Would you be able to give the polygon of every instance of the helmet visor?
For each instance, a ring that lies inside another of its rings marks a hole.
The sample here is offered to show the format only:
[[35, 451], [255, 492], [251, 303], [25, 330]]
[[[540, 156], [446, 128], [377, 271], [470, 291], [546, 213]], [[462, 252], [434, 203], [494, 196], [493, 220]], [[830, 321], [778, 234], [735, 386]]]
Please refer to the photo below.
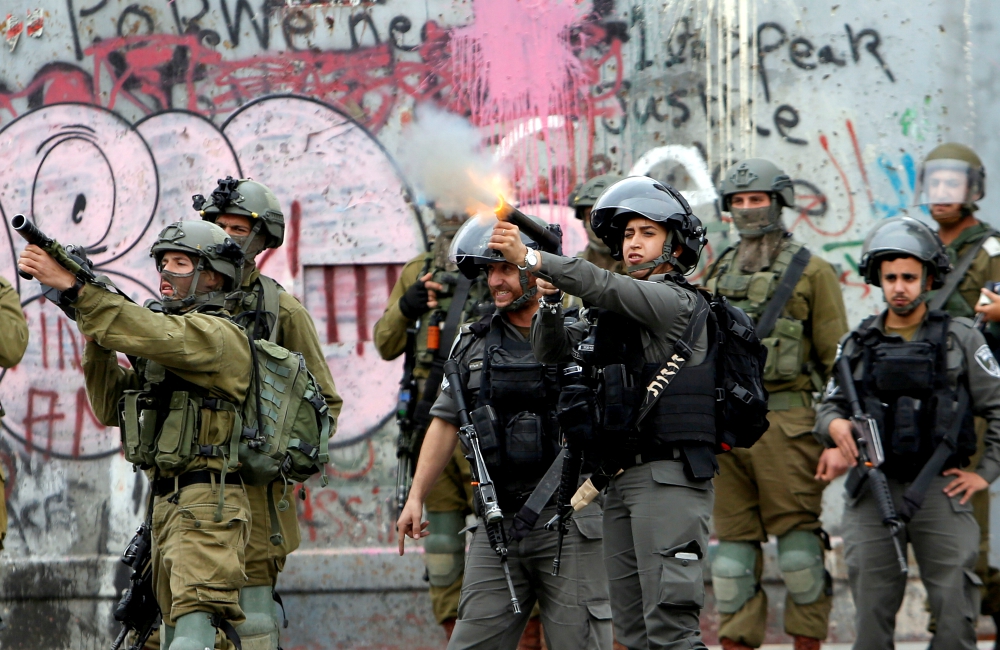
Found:
[[918, 174], [914, 191], [914, 205], [950, 204], [972, 204], [982, 198], [984, 181], [982, 168], [973, 166], [964, 161], [956, 159], [936, 159], [923, 162]]
[[495, 225], [499, 222], [495, 214], [491, 212], [483, 212], [472, 216], [460, 227], [453, 238], [449, 252], [449, 260], [460, 267], [470, 264], [482, 264], [494, 259], [498, 261], [503, 261], [502, 255], [488, 247]]

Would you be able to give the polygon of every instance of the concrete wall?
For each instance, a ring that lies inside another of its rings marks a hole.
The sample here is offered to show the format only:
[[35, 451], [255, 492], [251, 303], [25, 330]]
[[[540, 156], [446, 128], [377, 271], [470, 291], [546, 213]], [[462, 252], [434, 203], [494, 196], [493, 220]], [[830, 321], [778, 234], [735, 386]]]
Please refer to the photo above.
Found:
[[[876, 220], [918, 210], [909, 209], [916, 163], [937, 142], [955, 140], [977, 146], [990, 170], [999, 169], [1000, 145], [989, 137], [1000, 125], [995, 38], [1000, 8], [988, 0], [930, 0], [919, 7], [904, 1], [691, 0], [666, 2], [609, 0], [403, 0], [310, 2], [306, 0], [4, 0], [0, 49], [0, 215], [26, 214], [60, 240], [104, 248], [93, 257], [118, 284], [139, 299], [151, 297], [155, 278], [146, 250], [163, 224], [190, 216], [190, 194], [208, 192], [225, 174], [254, 176], [276, 191], [289, 223], [287, 244], [260, 264], [306, 304], [316, 320], [328, 362], [346, 403], [336, 440], [334, 479], [327, 489], [309, 483], [298, 506], [305, 542], [281, 581], [293, 615], [286, 648], [402, 647], [401, 625], [415, 625], [430, 648], [440, 643], [423, 590], [419, 555], [392, 556], [393, 425], [390, 421], [401, 364], [378, 359], [370, 333], [402, 264], [422, 248], [428, 229], [423, 192], [397, 163], [420, 103], [467, 119], [504, 164], [518, 199], [567, 229], [569, 251], [582, 246], [582, 234], [562, 205], [575, 182], [603, 171], [651, 173], [682, 188], [713, 232], [708, 261], [728, 243], [729, 227], [716, 207], [714, 184], [726, 164], [745, 155], [771, 156], [795, 178], [798, 208], [785, 215], [790, 230], [839, 267], [853, 321], [877, 309], [879, 302], [855, 273], [862, 237]], [[146, 487], [120, 456], [117, 432], [97, 425], [88, 407], [80, 369], [81, 338], [57, 309], [39, 299], [37, 283], [18, 281], [33, 337], [22, 365], [0, 375], [0, 395], [7, 412], [0, 441], [11, 527], [2, 559], [3, 646], [14, 648], [103, 648], [113, 636], [109, 606], [127, 576], [116, 558], [141, 516]], [[22, 245], [8, 229], [0, 241], [0, 273], [14, 279], [13, 258]], [[828, 528], [838, 532], [839, 490], [828, 491]], [[997, 198], [988, 192], [982, 213], [989, 220]]]

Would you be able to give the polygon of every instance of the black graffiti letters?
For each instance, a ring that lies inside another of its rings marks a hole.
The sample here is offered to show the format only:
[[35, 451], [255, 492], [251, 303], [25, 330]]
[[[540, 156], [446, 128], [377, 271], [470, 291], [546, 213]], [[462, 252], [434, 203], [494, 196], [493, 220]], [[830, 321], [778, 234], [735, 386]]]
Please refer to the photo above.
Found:
[[859, 46], [863, 38], [868, 38], [865, 48], [876, 60], [891, 82], [895, 81], [894, 77], [878, 50], [881, 43], [881, 38], [879, 33], [873, 29], [864, 29], [854, 35], [849, 24], [845, 24], [845, 28], [851, 47], [854, 62], [858, 63], [860, 59]]

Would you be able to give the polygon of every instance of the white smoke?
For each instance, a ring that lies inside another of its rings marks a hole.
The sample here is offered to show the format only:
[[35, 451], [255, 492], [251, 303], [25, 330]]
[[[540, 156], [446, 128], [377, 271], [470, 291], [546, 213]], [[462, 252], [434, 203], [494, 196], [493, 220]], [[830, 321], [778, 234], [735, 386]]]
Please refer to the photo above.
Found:
[[433, 202], [446, 213], [474, 211], [485, 206], [491, 207], [496, 202], [495, 179], [505, 176], [503, 165], [482, 147], [482, 136], [470, 123], [461, 117], [441, 110], [429, 103], [417, 107], [414, 120], [403, 133], [398, 158], [406, 176], [426, 199]]

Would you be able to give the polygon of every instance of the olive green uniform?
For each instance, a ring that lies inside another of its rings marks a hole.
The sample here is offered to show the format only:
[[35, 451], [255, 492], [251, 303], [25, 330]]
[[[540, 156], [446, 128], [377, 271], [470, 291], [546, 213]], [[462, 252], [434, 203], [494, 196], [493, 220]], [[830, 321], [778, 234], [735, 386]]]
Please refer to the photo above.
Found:
[[[301, 538], [295, 505], [282, 510], [278, 507], [284, 488], [283, 482], [279, 479], [270, 486], [246, 486], [254, 525], [251, 530], [246, 550], [246, 562], [247, 586], [274, 586], [289, 554], [298, 548]], [[337, 392], [313, 322], [305, 307], [292, 295], [282, 290], [278, 292], [279, 309], [275, 342], [286, 349], [302, 353], [308, 370], [316, 379], [333, 420], [331, 439], [335, 431], [336, 422], [344, 402]], [[255, 308], [260, 271], [255, 268], [243, 286], [244, 297], [233, 315]], [[280, 528], [282, 542], [276, 545], [269, 541], [274, 528]], [[271, 512], [277, 512], [278, 527], [273, 527]], [[268, 504], [269, 497], [273, 502], [273, 510]]]
[[[747, 600], [732, 598], [734, 611], [720, 611], [720, 636], [757, 648], [764, 642], [767, 614], [767, 595], [760, 587], [763, 559], [759, 545], [772, 534], [779, 538], [779, 560], [785, 580], [794, 572], [780, 556], [792, 538], [781, 539], [795, 531], [819, 532], [823, 484], [813, 477], [823, 448], [810, 434], [816, 421], [811, 394], [819, 389], [832, 370], [840, 338], [847, 332], [846, 312], [838, 279], [831, 263], [812, 255], [764, 346], [769, 350], [764, 377], [769, 396], [769, 428], [751, 449], [736, 449], [718, 457], [721, 473], [714, 479], [717, 492], [713, 515], [716, 534], [720, 542], [744, 543], [741, 548], [751, 552], [745, 543], [752, 543], [753, 582], [746, 585], [754, 594]], [[770, 267], [753, 275], [740, 272], [736, 263], [737, 249], [728, 250], [709, 271], [706, 286], [743, 309], [756, 321], [771, 298], [799, 245], [787, 237]], [[812, 596], [793, 597], [791, 583], [784, 610], [784, 629], [789, 634], [825, 640], [833, 597], [824, 585], [815, 601]], [[825, 580], [820, 557], [810, 580]], [[715, 576], [716, 591], [726, 591], [725, 575]], [[722, 575], [726, 569], [713, 565], [713, 570]], [[818, 548], [816, 538], [804, 542]], [[739, 555], [741, 546], [732, 546]]]
[[[20, 305], [19, 295], [8, 280], [0, 276], [0, 329], [4, 333], [0, 338], [0, 367], [11, 368], [20, 362], [26, 349], [28, 341], [28, 330], [26, 321]], [[0, 500], [0, 550], [2, 550], [7, 530], [8, 522], [5, 498]], [[6, 477], [2, 464], [0, 464], [0, 494], [5, 494]], [[0, 417], [4, 414], [0, 406]]]
[[[382, 358], [388, 360], [394, 359], [404, 353], [407, 343], [407, 331], [414, 323], [402, 314], [399, 305], [400, 297], [421, 277], [432, 270], [438, 279], [442, 272], [454, 272], [453, 266], [446, 263], [443, 246], [435, 242], [435, 251], [420, 254], [405, 265], [391, 293], [384, 313], [374, 327], [374, 343]], [[432, 487], [425, 501], [432, 529], [446, 527], [457, 531], [464, 527], [465, 517], [473, 512], [470, 467], [458, 449]], [[431, 599], [435, 617], [440, 624], [457, 617], [462, 584], [464, 544], [456, 535], [449, 535], [450, 544], [442, 539], [441, 548], [435, 549], [436, 537], [425, 551], [424, 559], [427, 564]], [[416, 360], [414, 374], [418, 387], [417, 401], [423, 398], [424, 388], [436, 351], [427, 349], [427, 336], [432, 319], [441, 319], [451, 306], [451, 297], [441, 296], [438, 308], [429, 311], [421, 317], [415, 344]], [[485, 282], [479, 281], [473, 284], [459, 323], [472, 317], [475, 306], [489, 297]], [[450, 349], [452, 342], [442, 340], [439, 344], [446, 350]]]
[[[963, 279], [942, 308], [954, 317], [962, 316], [971, 318], [975, 316], [974, 308], [980, 297], [980, 290], [989, 281], [995, 282], [1000, 281], [1000, 238], [994, 237], [992, 243], [988, 241], [978, 252]], [[1000, 615], [1000, 570], [989, 565], [990, 535], [990, 496], [988, 489], [975, 494], [972, 500], [974, 514], [980, 529], [980, 549], [975, 571], [984, 584], [981, 614], [989, 616]], [[945, 247], [954, 266], [968, 249], [982, 240], [992, 230], [987, 224], [979, 223], [962, 231], [956, 239]], [[983, 436], [986, 430], [985, 420], [976, 419], [976, 428], [980, 451], [971, 460], [972, 466], [976, 465], [983, 449]], [[991, 323], [992, 329], [1000, 326]]]
[[[971, 503], [962, 504], [963, 493], [950, 498], [942, 490], [954, 477], [938, 475], [929, 485], [922, 506], [899, 534], [902, 541], [911, 543], [928, 596], [931, 612], [937, 624], [931, 647], [937, 650], [976, 648], [975, 624], [979, 609], [979, 580], [974, 571], [978, 550], [979, 532]], [[864, 488], [856, 498], [847, 498], [844, 516], [845, 555], [851, 592], [855, 603], [857, 639], [853, 650], [881, 650], [892, 647], [896, 616], [905, 595], [907, 577], [899, 569], [892, 541], [869, 489]], [[968, 388], [972, 413], [988, 420], [982, 454], [975, 471], [989, 483], [1000, 476], [1000, 373], [990, 355], [982, 362], [986, 347], [984, 337], [965, 319], [949, 321], [946, 367], [948, 384], [953, 387], [961, 382]], [[828, 391], [817, 411], [816, 434], [828, 448], [835, 445], [828, 432], [832, 420], [851, 416], [841, 389]], [[898, 511], [903, 491], [911, 484], [886, 478]], [[853, 338], [844, 338], [844, 354], [851, 355], [857, 346]], [[885, 312], [870, 325], [885, 334]], [[855, 381], [862, 381], [863, 364], [858, 361], [853, 369]], [[911, 339], [922, 340], [926, 319]]]
[[[74, 306], [80, 331], [94, 340], [86, 344], [83, 366], [88, 394], [95, 416], [106, 426], [119, 426], [118, 403], [126, 390], [138, 390], [158, 367], [232, 405], [241, 405], [246, 398], [251, 374], [251, 357], [245, 334], [226, 318], [203, 313], [176, 315], [159, 314], [127, 301], [121, 296], [93, 285], [84, 285]], [[235, 625], [245, 620], [238, 596], [247, 579], [244, 570], [245, 548], [250, 531], [251, 517], [246, 493], [238, 478], [230, 473], [223, 488], [219, 483], [196, 483], [154, 499], [152, 518], [154, 591], [166, 625], [174, 625], [179, 617], [198, 612], [217, 614]], [[200, 408], [200, 427], [195, 433], [198, 445], [228, 447], [232, 436], [235, 411]], [[224, 457], [196, 455], [171, 470], [155, 470], [159, 478], [178, 477], [196, 470], [222, 471], [226, 461]], [[180, 451], [182, 426], [170, 428], [165, 424], [158, 440], [162, 451], [172, 441]], [[141, 358], [137, 368], [121, 368], [115, 351]]]

